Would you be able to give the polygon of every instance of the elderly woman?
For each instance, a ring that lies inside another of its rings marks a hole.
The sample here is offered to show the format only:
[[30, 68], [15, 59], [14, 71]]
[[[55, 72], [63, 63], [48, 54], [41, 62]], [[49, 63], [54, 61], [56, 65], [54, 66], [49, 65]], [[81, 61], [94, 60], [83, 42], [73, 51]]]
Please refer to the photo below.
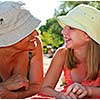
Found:
[[[21, 7], [24, 4], [20, 2], [16, 2], [6, 1], [4, 2], [0, 2], [0, 98], [9, 98], [7, 99], [14, 98], [24, 98], [35, 94], [39, 91], [41, 82], [42, 82], [43, 78], [43, 55], [41, 41], [39, 37], [39, 33], [36, 31], [36, 27], [39, 25], [40, 21], [41, 20], [39, 20], [33, 16], [31, 14], [29, 11]], [[30, 66], [29, 75], [29, 79], [27, 79], [28, 67], [29, 64]], [[31, 60], [29, 61], [29, 52], [33, 53], [32, 54]]]
[[[59, 23], [63, 28], [62, 33], [65, 43], [64, 47], [58, 49], [55, 54], [52, 60], [49, 68], [47, 72], [41, 88], [40, 93], [43, 95], [49, 96], [57, 98], [64, 98], [64, 99], [68, 98], [72, 99], [73, 98], [77, 99], [78, 98], [100, 98], [100, 44], [100, 11], [96, 9], [93, 7], [86, 5], [82, 4], [80, 5], [79, 5], [73, 9], [65, 16], [61, 16], [57, 18], [57, 19]], [[66, 87], [65, 85], [64, 88], [61, 92], [54, 89], [56, 85], [63, 70], [64, 70], [64, 74], [66, 83]]]

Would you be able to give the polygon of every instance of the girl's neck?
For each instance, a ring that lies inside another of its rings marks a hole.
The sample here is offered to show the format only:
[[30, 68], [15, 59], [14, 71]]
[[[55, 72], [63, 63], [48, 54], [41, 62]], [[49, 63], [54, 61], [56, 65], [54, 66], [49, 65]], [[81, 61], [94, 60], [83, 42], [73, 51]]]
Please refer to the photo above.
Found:
[[88, 46], [86, 45], [83, 46], [77, 49], [74, 49], [74, 53], [77, 58], [80, 62], [86, 62], [87, 52], [87, 50]]

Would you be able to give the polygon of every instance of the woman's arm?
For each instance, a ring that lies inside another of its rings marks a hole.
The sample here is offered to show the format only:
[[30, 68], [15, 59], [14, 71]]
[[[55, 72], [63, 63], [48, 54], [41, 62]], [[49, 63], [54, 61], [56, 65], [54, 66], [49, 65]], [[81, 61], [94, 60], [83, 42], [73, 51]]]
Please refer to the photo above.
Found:
[[36, 49], [35, 48], [32, 52], [32, 57], [30, 65], [30, 82], [32, 83], [36, 83], [41, 84], [41, 83], [43, 79], [43, 73], [44, 75], [43, 70], [43, 50], [42, 43], [40, 37], [37, 36], [35, 37], [37, 46]]
[[30, 84], [28, 90], [26, 90], [20, 89], [15, 91], [11, 91], [0, 85], [0, 98], [3, 99], [22, 99], [28, 97], [29, 97], [36, 94], [38, 92], [35, 90], [39, 90], [39, 86], [36, 84]]
[[27, 90], [29, 85], [29, 80], [27, 78], [27, 74], [28, 60], [28, 52], [26, 51], [24, 52], [22, 52], [17, 54], [15, 59], [16, 63], [17, 64], [14, 64], [11, 75], [7, 80], [1, 83], [2, 85], [3, 86], [9, 90], [17, 90], [23, 87], [23, 89], [24, 87], [26, 91]]
[[[25, 88], [24, 90], [20, 89], [19, 88], [21, 85], [19, 87], [18, 83], [16, 86], [13, 85], [13, 83], [12, 81], [12, 86], [13, 86], [12, 89], [16, 88], [14, 87], [18, 88], [17, 90], [15, 91], [10, 91], [10, 90], [4, 93], [7, 94], [9, 98], [21, 98], [25, 98], [33, 95], [39, 92], [41, 83], [42, 83], [43, 77], [43, 53], [41, 41], [39, 37], [36, 37], [36, 40], [37, 46], [32, 52], [32, 57], [30, 67], [30, 73], [29, 82], [27, 82], [29, 86], [28, 87], [25, 91]], [[28, 63], [24, 63], [26, 64], [24, 65], [23, 64], [23, 60], [22, 62], [23, 58], [22, 53], [21, 54], [21, 58], [19, 58], [20, 63], [19, 61], [18, 66], [18, 67], [14, 69], [14, 72], [12, 73], [17, 75], [20, 74], [23, 76], [27, 76], [27, 67], [25, 67], [25, 65], [27, 66], [28, 66]], [[25, 54], [24, 59], [25, 62], [29, 61], [28, 60], [28, 54], [29, 53]], [[13, 94], [13, 96], [11, 97], [11, 94]], [[4, 95], [3, 98], [6, 98]], [[18, 78], [19, 79], [18, 77], [16, 80], [16, 82]], [[12, 88], [7, 88], [10, 89]]]
[[29, 78], [30, 86], [29, 84], [29, 89], [25, 91], [21, 91], [17, 92], [17, 98], [23, 98], [28, 97], [34, 95], [39, 92], [41, 84], [42, 84], [43, 78], [43, 51], [41, 39], [37, 36], [34, 38], [36, 39], [36, 43], [37, 47], [32, 51], [32, 56], [30, 64], [30, 69]]

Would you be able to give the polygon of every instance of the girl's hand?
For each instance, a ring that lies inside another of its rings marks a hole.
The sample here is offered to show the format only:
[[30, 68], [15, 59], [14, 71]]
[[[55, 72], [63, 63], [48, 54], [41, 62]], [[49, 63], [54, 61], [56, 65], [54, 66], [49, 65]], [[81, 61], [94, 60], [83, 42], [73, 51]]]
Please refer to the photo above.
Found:
[[76, 95], [77, 98], [82, 98], [86, 96], [87, 94], [88, 96], [88, 91], [85, 86], [82, 85], [78, 83], [74, 83], [68, 87], [66, 91], [66, 94], [70, 94], [71, 92]]
[[60, 92], [56, 94], [55, 98], [58, 99], [77, 99], [75, 95], [71, 92], [71, 93], [68, 94], [70, 95], [66, 95], [66, 93], [62, 92]]

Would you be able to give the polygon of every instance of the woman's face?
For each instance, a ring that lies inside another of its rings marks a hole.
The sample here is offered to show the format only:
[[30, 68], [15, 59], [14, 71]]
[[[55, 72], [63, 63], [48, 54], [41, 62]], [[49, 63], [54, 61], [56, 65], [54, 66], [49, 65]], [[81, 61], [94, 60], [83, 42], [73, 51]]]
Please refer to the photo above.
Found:
[[35, 36], [38, 36], [39, 34], [36, 30], [34, 31], [28, 36], [19, 42], [14, 45], [13, 44], [13, 48], [21, 50], [29, 50], [34, 49], [35, 45]]
[[89, 42], [89, 38], [88, 35], [84, 32], [78, 29], [67, 26], [65, 26], [61, 33], [62, 33], [63, 37], [64, 37], [65, 45], [67, 48], [74, 48], [72, 49], [79, 48], [81, 46], [85, 45], [88, 40]]

